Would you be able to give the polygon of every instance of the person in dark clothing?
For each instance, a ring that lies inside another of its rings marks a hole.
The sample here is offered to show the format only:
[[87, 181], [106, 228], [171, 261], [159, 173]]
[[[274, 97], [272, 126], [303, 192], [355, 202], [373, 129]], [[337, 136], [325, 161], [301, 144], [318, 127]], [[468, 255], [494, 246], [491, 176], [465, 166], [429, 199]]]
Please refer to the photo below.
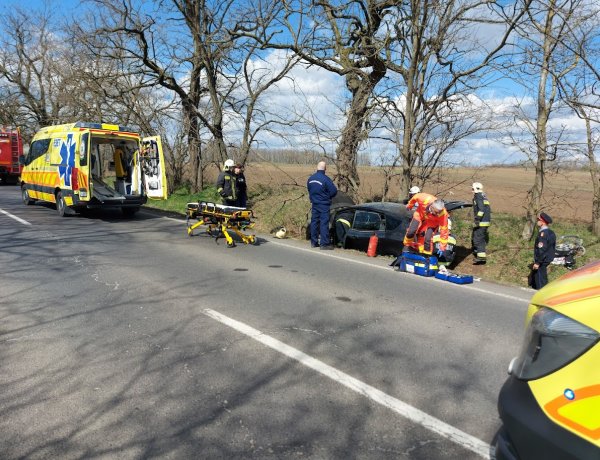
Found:
[[487, 260], [486, 250], [486, 246], [488, 239], [488, 231], [491, 221], [491, 210], [489, 201], [486, 195], [483, 191], [483, 185], [478, 182], [472, 183], [474, 222], [472, 232], [472, 249], [474, 257], [473, 265], [478, 265], [485, 264]]
[[247, 185], [242, 166], [239, 164], [234, 165], [234, 173], [236, 181], [237, 201], [236, 206], [246, 208], [247, 204]]
[[538, 217], [537, 224], [539, 231], [535, 240], [534, 251], [534, 262], [532, 266], [532, 283], [531, 287], [535, 289], [540, 289], [548, 283], [547, 268], [554, 258], [555, 254], [556, 238], [555, 233], [547, 226], [552, 223], [552, 218], [547, 214], [542, 212]]
[[320, 161], [317, 166], [317, 171], [307, 179], [307, 185], [310, 201], [312, 206], [310, 227], [311, 231], [311, 243], [312, 247], [316, 247], [320, 245], [320, 249], [333, 249], [330, 243], [329, 226], [329, 215], [332, 199], [337, 193], [337, 189], [332, 180], [326, 174], [326, 161]]
[[222, 198], [223, 204], [230, 206], [237, 206], [238, 201], [237, 199], [236, 178], [233, 172], [234, 163], [232, 159], [225, 160], [223, 171], [219, 174], [216, 185], [218, 192]]
[[339, 247], [344, 247], [345, 237], [352, 224], [354, 212], [350, 211], [342, 211], [336, 215], [335, 223], [336, 235], [336, 242]]

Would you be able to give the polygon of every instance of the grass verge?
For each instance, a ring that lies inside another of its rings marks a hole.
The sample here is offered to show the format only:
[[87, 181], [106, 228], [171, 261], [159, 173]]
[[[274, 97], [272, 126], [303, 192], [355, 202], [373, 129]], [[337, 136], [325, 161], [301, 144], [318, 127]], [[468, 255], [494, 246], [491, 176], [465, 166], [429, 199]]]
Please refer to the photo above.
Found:
[[[520, 235], [525, 222], [525, 218], [507, 214], [493, 214], [487, 250], [488, 260], [486, 266], [474, 266], [470, 249], [472, 212], [470, 208], [453, 212], [452, 219], [453, 225], [452, 232], [457, 240], [457, 259], [453, 271], [466, 274], [472, 274], [488, 281], [520, 286], [527, 286], [527, 277], [529, 273], [529, 265], [533, 260], [533, 239], [529, 241], [521, 239]], [[286, 227], [289, 237], [303, 240], [310, 215], [310, 205], [306, 189], [298, 186], [281, 186], [273, 187], [260, 185], [250, 190], [249, 204], [256, 217], [256, 224], [255, 228], [258, 233], [269, 233], [282, 226]], [[589, 225], [568, 221], [558, 221], [551, 226], [558, 238], [562, 235], [577, 235], [582, 238], [586, 249], [586, 254], [577, 258], [577, 267], [582, 266], [591, 261], [600, 259], [600, 240], [592, 234]], [[153, 200], [148, 202], [148, 206], [184, 215], [187, 203], [191, 202], [206, 201], [220, 203], [220, 198], [214, 186], [210, 186], [198, 194], [190, 194], [188, 189], [183, 188], [172, 193], [168, 200], [162, 201]], [[549, 269], [549, 279], [553, 280], [568, 272], [565, 267], [552, 265]]]

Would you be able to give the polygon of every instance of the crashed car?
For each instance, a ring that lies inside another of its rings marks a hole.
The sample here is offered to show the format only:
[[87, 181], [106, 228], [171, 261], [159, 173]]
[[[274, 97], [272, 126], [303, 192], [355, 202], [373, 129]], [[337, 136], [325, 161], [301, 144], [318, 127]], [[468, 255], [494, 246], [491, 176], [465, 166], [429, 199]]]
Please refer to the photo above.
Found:
[[[403, 240], [408, 226], [412, 218], [413, 212], [407, 210], [405, 204], [390, 202], [372, 202], [356, 205], [338, 206], [332, 210], [330, 225], [331, 237], [334, 244], [339, 247], [363, 251], [367, 250], [371, 236], [375, 233], [378, 237], [377, 254], [398, 256], [402, 252], [403, 246]], [[473, 206], [472, 203], [467, 203], [463, 201], [452, 201], [444, 203], [449, 213], [455, 210]], [[448, 245], [446, 259], [452, 259], [454, 255], [454, 245]]]

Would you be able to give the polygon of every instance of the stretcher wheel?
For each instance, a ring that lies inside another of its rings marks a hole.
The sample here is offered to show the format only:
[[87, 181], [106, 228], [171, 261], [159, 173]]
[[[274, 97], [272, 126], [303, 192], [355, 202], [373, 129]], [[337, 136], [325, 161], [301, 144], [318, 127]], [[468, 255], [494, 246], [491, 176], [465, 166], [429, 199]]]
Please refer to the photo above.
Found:
[[187, 229], [187, 233], [189, 237], [192, 237], [193, 235], [193, 231], [190, 225], [189, 227], [188, 225]]
[[231, 242], [233, 243], [227, 243], [227, 246], [228, 248], [232, 248], [236, 246], [235, 242]]
[[248, 237], [248, 240], [250, 244], [255, 245], [257, 244], [257, 240], [255, 236], [253, 235], [252, 235]]

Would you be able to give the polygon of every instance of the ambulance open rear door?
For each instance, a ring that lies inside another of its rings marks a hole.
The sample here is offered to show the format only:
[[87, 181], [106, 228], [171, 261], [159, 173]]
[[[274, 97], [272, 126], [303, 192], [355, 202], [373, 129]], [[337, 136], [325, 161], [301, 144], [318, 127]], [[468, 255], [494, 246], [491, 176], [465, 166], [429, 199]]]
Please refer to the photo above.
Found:
[[168, 193], [166, 177], [164, 156], [160, 136], [147, 137], [142, 139], [142, 150], [140, 154], [140, 160], [146, 197], [152, 199], [167, 199]]

